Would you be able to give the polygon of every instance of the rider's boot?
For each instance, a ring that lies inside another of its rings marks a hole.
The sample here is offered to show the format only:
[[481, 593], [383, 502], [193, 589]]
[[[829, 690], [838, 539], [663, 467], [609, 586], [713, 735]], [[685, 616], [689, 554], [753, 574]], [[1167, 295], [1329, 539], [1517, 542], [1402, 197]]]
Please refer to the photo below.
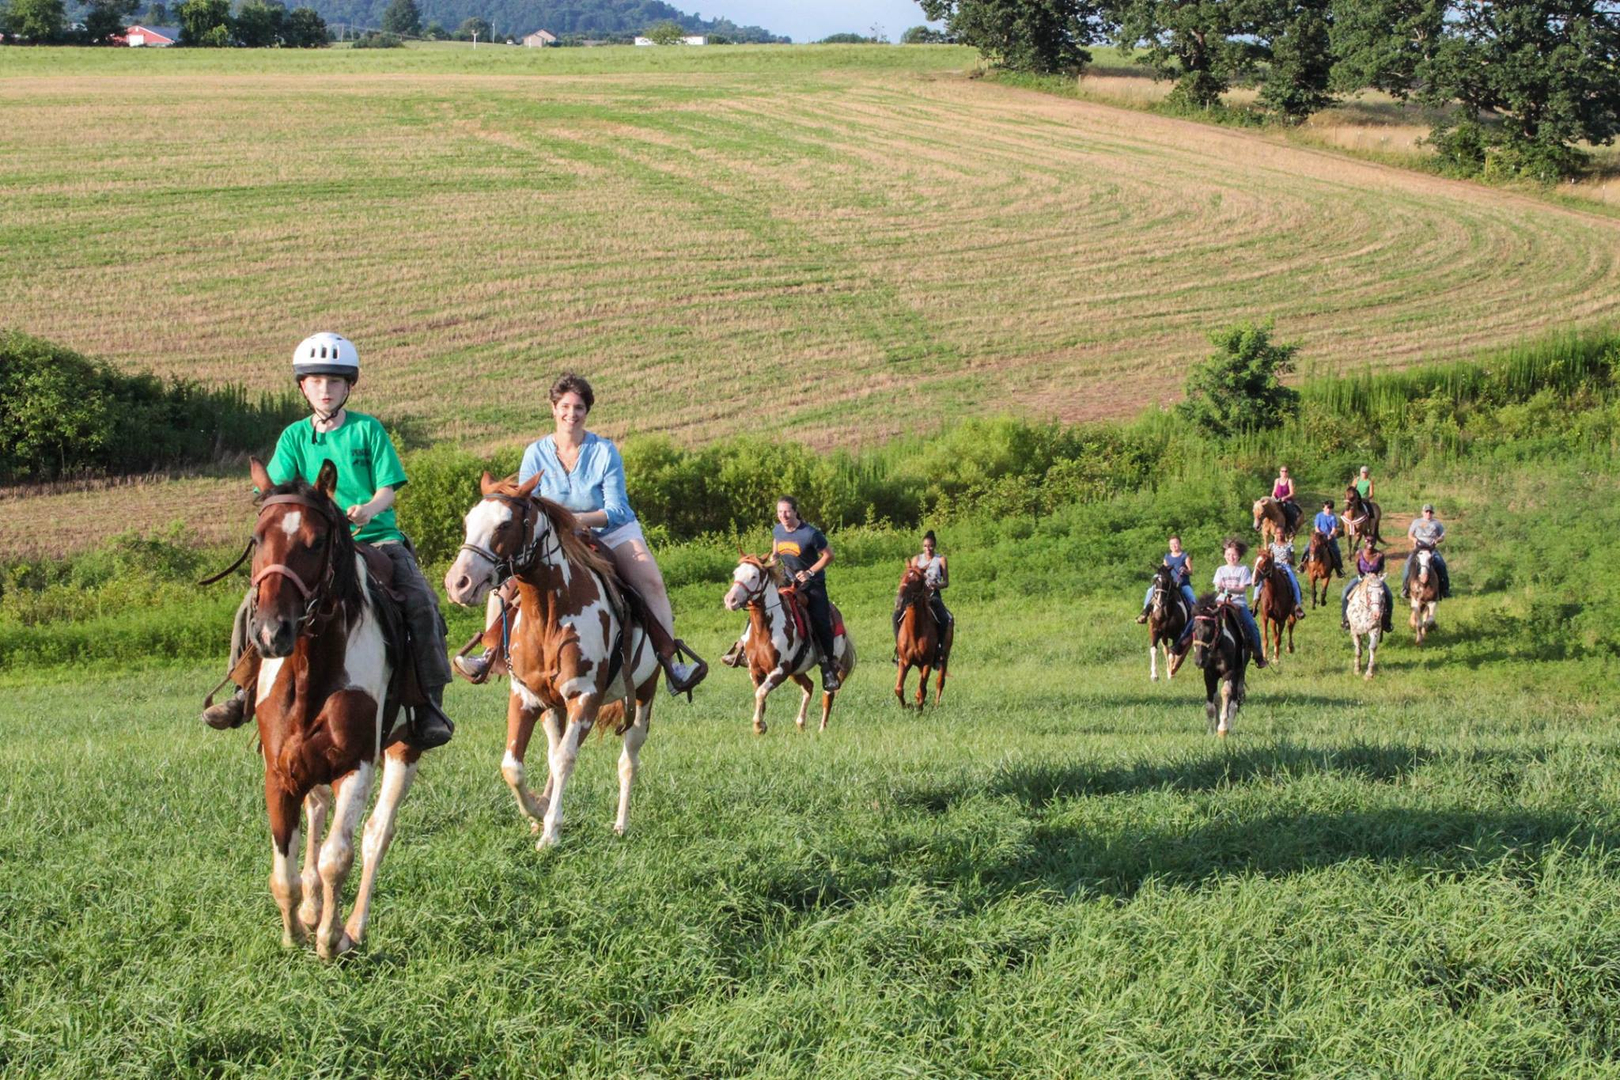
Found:
[[1350, 629], [1350, 625], [1346, 616], [1341, 619], [1341, 629], [1348, 631]]
[[430, 750], [446, 744], [453, 735], [454, 726], [442, 708], [443, 686], [424, 690], [425, 702], [412, 708], [408, 729], [408, 741], [419, 750]]
[[830, 660], [823, 660], [820, 665], [822, 686], [824, 691], [830, 693], [839, 690], [841, 686], [841, 680], [837, 672], [835, 664]]
[[202, 721], [210, 727], [219, 730], [228, 730], [241, 726], [247, 719], [246, 692], [238, 687], [230, 697], [204, 710], [201, 717]]
[[719, 662], [725, 665], [734, 668], [741, 667], [746, 659], [742, 640], [737, 640]]
[[451, 661], [455, 670], [473, 684], [480, 684], [487, 680], [493, 661], [493, 650], [488, 650], [475, 656], [470, 654], [457, 656]]
[[1294, 616], [1296, 621], [1303, 620], [1307, 617], [1306, 611], [1302, 604], [1296, 606], [1295, 614]]

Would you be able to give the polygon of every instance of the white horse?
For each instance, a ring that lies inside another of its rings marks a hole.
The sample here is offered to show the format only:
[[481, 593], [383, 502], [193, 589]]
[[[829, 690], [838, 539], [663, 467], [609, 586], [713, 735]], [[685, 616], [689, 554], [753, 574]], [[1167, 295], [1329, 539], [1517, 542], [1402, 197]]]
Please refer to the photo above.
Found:
[[[803, 695], [796, 721], [799, 730], [804, 730], [814, 685], [807, 673], [819, 667], [820, 653], [814, 639], [787, 610], [771, 568], [754, 556], [743, 555], [734, 573], [732, 585], [723, 598], [724, 607], [734, 612], [746, 608], [751, 622], [743, 640], [750, 672], [755, 688], [754, 732], [762, 735], [768, 729], [764, 719], [768, 694], [791, 677], [800, 687]], [[834, 642], [835, 661], [841, 681], [847, 681], [856, 661], [854, 644], [846, 632], [836, 634]], [[823, 692], [820, 731], [827, 728], [835, 692]], [[833, 621], [836, 629], [843, 621], [833, 605]]]
[[1355, 649], [1352, 671], [1361, 673], [1362, 636], [1367, 637], [1368, 655], [1364, 678], [1371, 680], [1373, 676], [1376, 652], [1381, 635], [1384, 613], [1383, 608], [1385, 597], [1382, 585], [1385, 575], [1381, 572], [1375, 575], [1363, 575], [1352, 589], [1348, 599], [1347, 616]]

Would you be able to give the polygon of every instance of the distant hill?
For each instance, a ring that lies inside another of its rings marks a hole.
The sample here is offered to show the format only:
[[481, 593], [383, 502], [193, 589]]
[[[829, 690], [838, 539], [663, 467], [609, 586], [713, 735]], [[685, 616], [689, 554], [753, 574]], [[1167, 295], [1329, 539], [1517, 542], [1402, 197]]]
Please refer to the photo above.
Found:
[[[542, 28], [560, 37], [569, 36], [591, 39], [623, 38], [639, 34], [651, 24], [672, 20], [693, 34], [722, 35], [736, 42], [788, 42], [759, 26], [740, 26], [725, 18], [704, 19], [657, 0], [418, 0], [424, 25], [435, 20], [452, 32], [467, 17], [480, 17], [488, 20], [500, 35], [520, 36]], [[311, 5], [329, 22], [378, 28], [390, 0], [311, 0]]]

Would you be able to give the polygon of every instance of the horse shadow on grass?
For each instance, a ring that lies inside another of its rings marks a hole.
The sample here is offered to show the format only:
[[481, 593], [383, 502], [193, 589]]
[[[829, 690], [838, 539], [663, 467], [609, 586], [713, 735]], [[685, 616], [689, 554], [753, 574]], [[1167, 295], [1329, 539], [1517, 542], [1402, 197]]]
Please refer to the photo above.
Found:
[[966, 799], [983, 795], [1010, 796], [1037, 810], [1062, 798], [1131, 794], [1152, 791], [1187, 793], [1215, 790], [1281, 778], [1295, 779], [1314, 774], [1331, 773], [1356, 776], [1375, 783], [1394, 782], [1413, 774], [1437, 756], [1435, 751], [1422, 746], [1357, 744], [1319, 749], [1286, 741], [1265, 746], [1211, 753], [1202, 751], [1180, 759], [1145, 759], [1124, 764], [1077, 763], [1056, 765], [1015, 762], [998, 767], [988, 779], [968, 773], [940, 783], [915, 785], [890, 792], [890, 798], [895, 806], [941, 814]]

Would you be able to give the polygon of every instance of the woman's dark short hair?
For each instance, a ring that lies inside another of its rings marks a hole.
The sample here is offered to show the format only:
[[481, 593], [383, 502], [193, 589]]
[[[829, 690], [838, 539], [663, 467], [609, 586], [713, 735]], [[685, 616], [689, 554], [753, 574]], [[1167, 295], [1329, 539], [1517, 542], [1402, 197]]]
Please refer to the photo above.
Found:
[[574, 373], [570, 372], [563, 374], [552, 386], [550, 392], [550, 401], [554, 405], [564, 396], [569, 393], [575, 393], [583, 400], [588, 414], [594, 405], [594, 394], [588, 380]]
[[802, 516], [799, 505], [798, 500], [794, 497], [790, 495], [781, 495], [777, 500], [777, 504], [786, 503], [790, 505], [796, 516]]
[[930, 529], [924, 532], [923, 539], [925, 541], [934, 541], [937, 545], [937, 538], [933, 530]]
[[1334, 503], [1332, 499], [1326, 499], [1323, 504], [1324, 509], [1332, 510]]

